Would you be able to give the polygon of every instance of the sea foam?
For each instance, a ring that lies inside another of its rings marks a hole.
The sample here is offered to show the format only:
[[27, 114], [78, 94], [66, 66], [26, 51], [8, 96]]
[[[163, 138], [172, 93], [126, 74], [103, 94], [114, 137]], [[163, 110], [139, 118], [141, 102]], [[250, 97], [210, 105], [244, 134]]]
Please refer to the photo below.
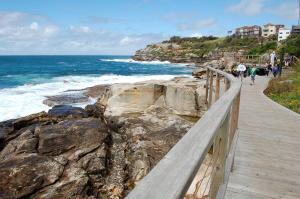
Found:
[[164, 65], [168, 64], [166, 65], [173, 65], [177, 66], [175, 65], [184, 66], [189, 64], [181, 63], [172, 63], [168, 61], [160, 61], [156, 60], [152, 61], [138, 61], [131, 59], [98, 59], [101, 61], [111, 62], [115, 62], [132, 63], [142, 64], [151, 65], [160, 65], [160, 64]]
[[[174, 75], [150, 75], [146, 76], [142, 75], [131, 76], [111, 75], [105, 75], [101, 76], [67, 76], [57, 77], [50, 79], [48, 83], [32, 84], [28, 84], [12, 88], [0, 89], [0, 97], [1, 101], [0, 110], [0, 121], [22, 117], [34, 113], [42, 111], [46, 111], [50, 109], [50, 107], [43, 104], [43, 100], [45, 100], [47, 96], [51, 96], [61, 94], [68, 90], [75, 90], [82, 89], [93, 86], [98, 85], [104, 84], [125, 83], [132, 83], [151, 80], [169, 80], [175, 77]], [[90, 99], [89, 103], [81, 104], [75, 104], [75, 106], [83, 107], [87, 105], [95, 102], [95, 99]]]

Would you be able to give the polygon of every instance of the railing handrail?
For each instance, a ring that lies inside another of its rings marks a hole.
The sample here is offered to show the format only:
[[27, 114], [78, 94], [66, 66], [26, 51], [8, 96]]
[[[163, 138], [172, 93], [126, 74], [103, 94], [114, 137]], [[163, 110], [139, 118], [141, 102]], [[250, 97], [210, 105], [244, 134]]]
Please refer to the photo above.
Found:
[[178, 142], [151, 171], [148, 175], [144, 177], [140, 183], [133, 189], [127, 197], [129, 199], [140, 199], [144, 198], [149, 199], [180, 199], [184, 197], [199, 168], [208, 152], [221, 126], [231, 110], [232, 105], [240, 92], [241, 82], [239, 81], [231, 75], [222, 71], [209, 67], [207, 68], [223, 76], [230, 81], [230, 87], [210, 108], [194, 126]]

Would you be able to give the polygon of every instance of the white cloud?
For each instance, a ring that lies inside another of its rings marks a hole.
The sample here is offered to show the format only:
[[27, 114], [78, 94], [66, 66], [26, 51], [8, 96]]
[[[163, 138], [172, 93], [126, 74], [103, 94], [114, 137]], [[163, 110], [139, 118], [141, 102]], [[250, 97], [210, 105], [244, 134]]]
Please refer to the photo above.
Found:
[[109, 31], [102, 29], [94, 29], [88, 26], [71, 26], [68, 28], [60, 27], [48, 21], [44, 18], [36, 17], [32, 15], [24, 13], [0, 13], [3, 18], [0, 18], [0, 39], [0, 54], [133, 54], [136, 50], [145, 46], [150, 43], [158, 42], [167, 39], [168, 36], [161, 34], [125, 34], [117, 32]]
[[295, 0], [294, 2], [285, 2], [281, 4], [277, 7], [273, 8], [269, 8], [269, 11], [274, 14], [284, 18], [287, 19], [291, 20], [298, 19], [298, 4]]
[[240, 0], [240, 2], [239, 3], [235, 5], [231, 5], [228, 9], [230, 12], [239, 14], [243, 15], [252, 16], [260, 14], [263, 10], [264, 6], [263, 2], [265, 1], [263, 0]]
[[44, 29], [44, 32], [45, 36], [52, 36], [56, 34], [59, 30], [59, 28], [58, 27], [53, 25], [48, 25], [50, 26], [46, 26]]
[[185, 20], [186, 22], [186, 20], [190, 20], [196, 17], [198, 13], [168, 13], [163, 15], [159, 18], [161, 19], [168, 22], [177, 22]]
[[69, 30], [74, 33], [91, 33], [91, 31], [90, 27], [86, 26], [82, 26], [76, 27], [72, 25], [69, 27]]
[[142, 38], [136, 37], [132, 37], [126, 36], [120, 40], [120, 44], [123, 45], [130, 45], [138, 42], [141, 41]]
[[34, 23], [31, 23], [30, 28], [32, 30], [36, 30], [34, 31], [38, 30], [39, 26], [40, 25], [36, 22], [32, 22]]
[[90, 16], [85, 20], [84, 21], [88, 23], [103, 24], [116, 23], [120, 23], [125, 21], [124, 19], [116, 18], [106, 17], [94, 16]]
[[189, 36], [192, 37], [199, 37], [197, 38], [204, 36], [200, 33], [193, 33]]
[[90, 28], [87, 26], [81, 26], [80, 29], [82, 32], [87, 33], [91, 32]]
[[0, 26], [4, 26], [14, 24], [16, 24], [23, 20], [27, 15], [28, 14], [17, 12], [0, 12]]
[[211, 19], [207, 19], [201, 20], [185, 23], [179, 23], [177, 26], [178, 30], [184, 31], [191, 30], [200, 30], [202, 29], [216, 26], [216, 22], [215, 19], [209, 18]]

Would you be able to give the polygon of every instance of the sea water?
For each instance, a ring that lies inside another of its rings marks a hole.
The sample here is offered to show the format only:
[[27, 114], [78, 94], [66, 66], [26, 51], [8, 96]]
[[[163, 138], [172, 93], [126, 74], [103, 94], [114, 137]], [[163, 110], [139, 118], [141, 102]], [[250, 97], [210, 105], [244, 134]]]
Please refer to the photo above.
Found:
[[[61, 94], [69, 90], [75, 90], [82, 89], [96, 85], [104, 84], [123, 83], [133, 83], [148, 80], [169, 80], [177, 76], [190, 76], [191, 72], [193, 68], [182, 64], [172, 64], [168, 62], [163, 62], [155, 61], [149, 62], [143, 61], [141, 62], [132, 60], [129, 56], [0, 56], [0, 121], [17, 118], [41, 111], [47, 111], [50, 107], [42, 103], [47, 96], [51, 96]], [[91, 99], [87, 104], [74, 104], [74, 105], [83, 107], [89, 103], [94, 103], [96, 99]]]

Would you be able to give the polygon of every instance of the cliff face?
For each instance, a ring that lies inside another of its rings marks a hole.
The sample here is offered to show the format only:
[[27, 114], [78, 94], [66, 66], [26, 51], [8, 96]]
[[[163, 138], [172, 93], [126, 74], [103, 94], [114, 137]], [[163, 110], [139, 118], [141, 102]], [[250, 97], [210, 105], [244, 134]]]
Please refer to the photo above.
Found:
[[[94, 88], [93, 92], [101, 95], [97, 103], [88, 106], [84, 109], [63, 105], [54, 106], [48, 113], [42, 112], [25, 117], [0, 123], [0, 184], [0, 198], [114, 198], [123, 198], [157, 163], [170, 149], [189, 129], [200, 116], [205, 112], [204, 97], [205, 90], [202, 82], [187, 78], [179, 78], [165, 82], [155, 81], [124, 85], [99, 86]], [[63, 97], [54, 103], [62, 103]]]
[[175, 63], [185, 63], [185, 62], [189, 63], [193, 62], [200, 63], [210, 60], [220, 58], [222, 52], [218, 49], [217, 44], [219, 41], [219, 39], [214, 37], [192, 38], [186, 38], [172, 37], [170, 40], [155, 44], [149, 45], [146, 48], [138, 50], [133, 57], [133, 59], [141, 61], [153, 61], [151, 60], [169, 61]]
[[161, 43], [149, 45], [145, 48], [137, 51], [133, 58], [133, 59], [141, 61], [151, 61], [153, 60], [168, 61], [176, 63], [178, 62], [185, 63], [185, 62], [190, 63], [190, 62], [203, 64], [203, 63], [215, 60], [219, 60], [223, 58], [227, 59], [226, 56], [233, 53], [240, 54], [262, 55], [271, 51], [276, 50], [276, 38], [242, 38], [231, 36], [229, 37], [219, 38], [211, 36], [198, 38], [193, 37], [189, 37], [183, 38], [174, 36], [168, 40]]

